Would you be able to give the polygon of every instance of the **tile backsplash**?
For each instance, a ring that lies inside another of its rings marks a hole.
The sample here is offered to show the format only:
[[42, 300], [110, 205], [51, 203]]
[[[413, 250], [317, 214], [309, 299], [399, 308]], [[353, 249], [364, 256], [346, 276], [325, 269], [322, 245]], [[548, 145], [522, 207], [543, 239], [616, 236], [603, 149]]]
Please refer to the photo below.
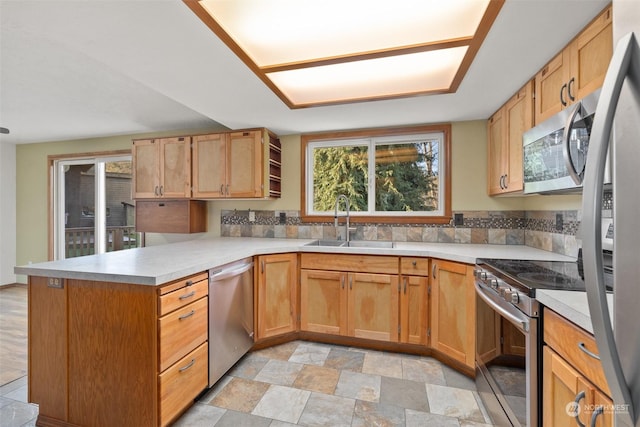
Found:
[[[455, 211], [463, 216], [462, 225], [444, 224], [388, 224], [362, 223], [352, 224], [356, 229], [350, 237], [355, 240], [390, 240], [404, 242], [475, 243], [511, 245], [526, 245], [549, 251], [573, 256], [577, 255], [579, 241], [576, 236], [581, 218], [579, 212], [575, 210], [566, 211]], [[221, 215], [221, 235], [229, 237], [296, 238], [315, 239], [336, 239], [339, 233], [344, 233], [344, 226], [335, 228], [332, 219], [325, 223], [306, 224], [302, 222], [298, 211], [252, 211], [256, 221], [250, 221], [249, 210], [222, 210]]]

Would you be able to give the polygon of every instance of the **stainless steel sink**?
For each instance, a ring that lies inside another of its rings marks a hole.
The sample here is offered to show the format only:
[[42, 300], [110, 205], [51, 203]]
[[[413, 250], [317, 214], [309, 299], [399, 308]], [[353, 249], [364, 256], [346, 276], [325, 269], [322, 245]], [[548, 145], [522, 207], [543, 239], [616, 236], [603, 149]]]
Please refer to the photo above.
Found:
[[305, 246], [317, 246], [340, 247], [351, 247], [374, 248], [395, 248], [395, 242], [389, 241], [363, 241], [365, 240], [350, 241], [348, 242], [340, 240], [316, 240], [306, 244]]
[[358, 241], [352, 241], [348, 242], [348, 247], [359, 247], [380, 248], [395, 248], [395, 242], [391, 241], [364, 241], [360, 240]]

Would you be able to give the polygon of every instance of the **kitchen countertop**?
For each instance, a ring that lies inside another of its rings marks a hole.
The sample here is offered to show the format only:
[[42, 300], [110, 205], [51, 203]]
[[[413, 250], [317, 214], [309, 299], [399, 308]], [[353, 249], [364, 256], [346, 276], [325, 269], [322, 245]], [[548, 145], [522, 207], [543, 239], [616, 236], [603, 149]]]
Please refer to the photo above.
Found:
[[[593, 334], [593, 329], [589, 311], [586, 292], [574, 291], [550, 290], [537, 290], [536, 297], [539, 302], [548, 308], [556, 312], [585, 330]], [[613, 318], [613, 294], [607, 294], [609, 310]]]
[[477, 258], [493, 258], [572, 261], [574, 258], [522, 245], [506, 245], [397, 242], [394, 248], [304, 246], [315, 239], [283, 239], [219, 237], [198, 239], [189, 241], [113, 252], [20, 266], [14, 268], [15, 274], [86, 280], [105, 281], [146, 285], [159, 285], [232, 262], [240, 259], [257, 255], [291, 252], [310, 252], [432, 257], [470, 264], [474, 264]]

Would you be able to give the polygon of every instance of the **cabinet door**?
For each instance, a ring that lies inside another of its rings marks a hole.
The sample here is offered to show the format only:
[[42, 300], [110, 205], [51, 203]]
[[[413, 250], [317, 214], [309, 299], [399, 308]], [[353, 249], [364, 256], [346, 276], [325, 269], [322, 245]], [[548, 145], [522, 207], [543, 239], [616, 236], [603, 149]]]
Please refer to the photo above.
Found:
[[398, 341], [398, 275], [377, 274], [349, 273], [348, 278], [348, 327], [349, 335], [355, 337], [394, 342]]
[[475, 292], [472, 273], [473, 267], [468, 265], [439, 260], [433, 260], [433, 268], [431, 300], [431, 347], [470, 367], [474, 367], [475, 349], [475, 321], [476, 317], [475, 298]]
[[347, 293], [346, 289], [347, 273], [331, 271], [307, 270], [302, 270], [300, 283], [301, 295], [300, 310], [301, 330], [338, 335], [347, 335]]
[[225, 196], [226, 176], [226, 134], [220, 133], [218, 134], [201, 135], [193, 137], [193, 197], [212, 198], [221, 198]]
[[503, 160], [505, 156], [504, 149], [506, 136], [505, 133], [504, 108], [500, 108], [489, 120], [488, 125], [488, 191], [489, 195], [502, 194], [503, 186], [504, 164]]
[[261, 131], [255, 131], [235, 132], [228, 134], [227, 167], [227, 183], [228, 187], [227, 194], [228, 197], [262, 197], [262, 187], [261, 182], [263, 174], [262, 150], [261, 149], [262, 140]]
[[160, 139], [161, 156], [160, 161], [160, 196], [166, 198], [189, 198], [191, 195], [191, 151], [190, 147], [191, 141], [191, 137], [176, 137]]
[[[569, 52], [562, 51], [555, 57], [540, 71], [535, 75], [535, 92], [536, 94], [534, 106], [535, 106], [534, 119], [536, 125], [559, 112], [567, 105], [569, 101], [567, 95], [567, 83], [570, 77], [570, 56]], [[564, 106], [562, 101], [565, 102]]]
[[132, 196], [134, 199], [143, 198], [154, 198], [159, 196], [160, 184], [160, 149], [158, 140], [150, 139], [144, 140], [134, 140], [132, 150], [133, 176], [133, 187]]
[[[593, 406], [594, 390], [592, 386], [580, 376], [576, 370], [546, 345], [543, 350], [543, 394], [542, 398], [543, 418], [543, 427], [577, 425], [574, 416], [576, 412], [582, 425], [589, 425], [590, 410]], [[572, 408], [568, 405], [574, 401], [579, 407]]]
[[296, 290], [297, 254], [281, 254], [262, 256], [258, 257], [259, 273], [257, 296], [257, 323], [258, 339], [265, 338], [295, 331], [296, 327]]
[[506, 103], [504, 111], [506, 123], [506, 142], [505, 140], [506, 153], [503, 153], [505, 167], [504, 171], [505, 177], [503, 181], [504, 187], [504, 192], [516, 192], [523, 191], [523, 147], [522, 139], [523, 133], [533, 127], [533, 82], [529, 82], [515, 95]]
[[610, 427], [614, 425], [613, 420], [613, 401], [607, 396], [598, 390], [596, 388], [594, 398], [594, 410], [591, 414], [590, 420], [592, 419], [594, 412], [598, 412], [595, 419], [595, 425], [591, 424], [595, 427]]
[[602, 86], [604, 79], [613, 51], [612, 28], [612, 13], [610, 6], [587, 27], [583, 30], [570, 46], [571, 54], [571, 77], [569, 81], [569, 94], [576, 99], [581, 99]]
[[427, 295], [428, 277], [412, 276], [401, 276], [400, 304], [400, 342], [405, 343], [427, 345]]

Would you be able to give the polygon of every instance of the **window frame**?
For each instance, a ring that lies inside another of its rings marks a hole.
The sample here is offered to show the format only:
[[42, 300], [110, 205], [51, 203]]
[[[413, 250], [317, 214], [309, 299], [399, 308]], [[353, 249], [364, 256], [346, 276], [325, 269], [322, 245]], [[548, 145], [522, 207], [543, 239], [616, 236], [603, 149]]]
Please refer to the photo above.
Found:
[[324, 223], [333, 221], [333, 213], [323, 215], [312, 212], [307, 212], [307, 197], [311, 195], [308, 190], [309, 181], [308, 177], [312, 172], [309, 168], [310, 162], [307, 156], [309, 146], [313, 143], [325, 141], [342, 141], [347, 142], [351, 140], [355, 142], [373, 138], [384, 138], [391, 139], [408, 135], [426, 134], [439, 132], [443, 134], [442, 149], [440, 156], [440, 165], [443, 169], [441, 187], [439, 194], [443, 206], [441, 215], [433, 215], [405, 214], [401, 212], [385, 214], [354, 213], [351, 217], [351, 223], [387, 223], [410, 224], [445, 224], [450, 222], [452, 217], [451, 200], [451, 124], [438, 124], [434, 125], [415, 126], [396, 128], [370, 129], [307, 134], [301, 135], [301, 202], [300, 215], [302, 223]]

